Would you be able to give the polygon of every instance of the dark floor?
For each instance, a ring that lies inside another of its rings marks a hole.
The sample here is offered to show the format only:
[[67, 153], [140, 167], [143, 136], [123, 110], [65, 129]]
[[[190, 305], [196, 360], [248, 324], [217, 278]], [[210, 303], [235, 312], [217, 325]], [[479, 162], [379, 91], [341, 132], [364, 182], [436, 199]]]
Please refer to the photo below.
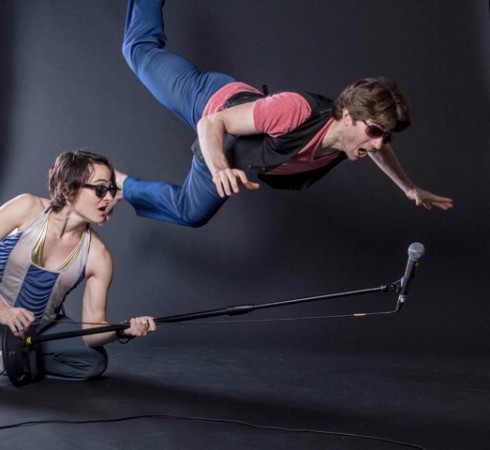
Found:
[[326, 354], [307, 350], [294, 352], [269, 350], [218, 349], [208, 345], [168, 348], [154, 340], [145, 344], [142, 339], [125, 346], [108, 345], [111, 359], [109, 369], [103, 379], [94, 382], [80, 383], [46, 380], [14, 388], [6, 376], [0, 378], [0, 440], [2, 449], [47, 448], [51, 449], [235, 449], [388, 449], [419, 448], [435, 450], [490, 449], [490, 394], [489, 385], [490, 361], [445, 357], [366, 354]]

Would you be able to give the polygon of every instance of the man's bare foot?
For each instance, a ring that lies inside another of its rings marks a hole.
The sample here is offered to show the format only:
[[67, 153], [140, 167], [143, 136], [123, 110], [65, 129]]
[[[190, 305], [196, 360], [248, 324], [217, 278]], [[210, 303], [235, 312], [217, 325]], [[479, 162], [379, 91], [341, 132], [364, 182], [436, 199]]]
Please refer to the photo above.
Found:
[[108, 206], [106, 214], [106, 218], [105, 223], [111, 218], [114, 210], [119, 201], [123, 199], [123, 188], [124, 180], [126, 179], [127, 175], [115, 170], [116, 180], [116, 184], [118, 188], [116, 194]]
[[127, 177], [127, 174], [125, 174], [115, 169], [116, 183], [118, 190], [116, 194], [115, 201], [117, 198], [117, 202], [123, 198], [123, 188], [124, 182]]

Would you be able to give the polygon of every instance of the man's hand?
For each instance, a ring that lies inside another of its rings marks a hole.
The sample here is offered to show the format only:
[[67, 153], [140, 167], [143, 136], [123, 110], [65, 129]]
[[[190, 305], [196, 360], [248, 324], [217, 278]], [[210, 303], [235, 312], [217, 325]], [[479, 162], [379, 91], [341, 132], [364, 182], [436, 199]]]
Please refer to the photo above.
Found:
[[261, 186], [257, 183], [249, 181], [244, 171], [238, 169], [226, 168], [227, 169], [218, 170], [213, 173], [213, 181], [221, 198], [239, 193], [239, 185], [242, 185], [246, 188], [252, 190], [257, 190]]
[[256, 190], [261, 186], [257, 183], [249, 181], [244, 171], [239, 169], [229, 167], [229, 163], [224, 151], [224, 137], [226, 133], [233, 136], [246, 136], [258, 134], [254, 124], [254, 120], [253, 111], [255, 102], [250, 102], [208, 115], [200, 119], [197, 125], [198, 136], [201, 149], [204, 160], [210, 172], [217, 191], [221, 198], [223, 198], [239, 193], [239, 185], [243, 185], [246, 189]]
[[434, 206], [444, 210], [447, 210], [453, 207], [453, 199], [445, 197], [441, 197], [424, 190], [417, 187], [412, 188], [405, 194], [411, 200], [416, 202], [416, 206], [422, 206], [430, 211]]

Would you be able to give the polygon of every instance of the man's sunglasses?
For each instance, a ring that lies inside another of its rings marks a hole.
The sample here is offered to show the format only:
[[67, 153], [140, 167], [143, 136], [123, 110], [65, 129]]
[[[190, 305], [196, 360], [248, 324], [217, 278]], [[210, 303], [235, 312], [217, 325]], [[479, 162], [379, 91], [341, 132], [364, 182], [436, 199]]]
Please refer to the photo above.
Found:
[[364, 119], [363, 122], [366, 126], [365, 132], [368, 137], [373, 139], [377, 139], [381, 137], [383, 138], [383, 144], [386, 144], [393, 141], [396, 138], [391, 134], [393, 133], [387, 133], [385, 132], [380, 128], [374, 125], [369, 125]]
[[113, 186], [97, 185], [87, 184], [83, 184], [82, 187], [92, 189], [95, 191], [95, 195], [99, 198], [104, 198], [106, 195], [108, 191], [114, 199], [114, 197], [115, 197], [119, 187], [112, 185]]

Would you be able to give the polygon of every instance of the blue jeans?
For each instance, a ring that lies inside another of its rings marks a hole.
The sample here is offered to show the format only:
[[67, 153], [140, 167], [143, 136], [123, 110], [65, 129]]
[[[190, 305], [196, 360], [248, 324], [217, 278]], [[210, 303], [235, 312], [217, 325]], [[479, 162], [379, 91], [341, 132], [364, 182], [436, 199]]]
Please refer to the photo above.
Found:
[[[195, 131], [204, 109], [212, 95], [222, 87], [236, 80], [232, 76], [216, 72], [203, 72], [185, 59], [165, 48], [167, 39], [164, 33], [164, 25], [162, 13], [163, 0], [130, 0], [128, 6], [123, 51], [127, 63], [141, 81], [160, 103], [179, 117]], [[207, 166], [194, 157], [190, 171], [182, 186], [164, 182], [147, 181], [132, 177], [126, 178], [123, 188], [124, 198], [132, 205], [139, 216], [165, 221], [181, 225], [195, 227], [202, 226], [210, 220], [227, 199], [221, 198], [218, 194]]]
[[[106, 370], [108, 363], [108, 356], [104, 347], [89, 347], [85, 345], [82, 337], [71, 337], [67, 338], [51, 340], [39, 343], [40, 354], [44, 371], [44, 375], [49, 378], [78, 381], [93, 379], [99, 376]], [[58, 318], [39, 333], [40, 336], [66, 332], [76, 330], [76, 323], [66, 316]]]

